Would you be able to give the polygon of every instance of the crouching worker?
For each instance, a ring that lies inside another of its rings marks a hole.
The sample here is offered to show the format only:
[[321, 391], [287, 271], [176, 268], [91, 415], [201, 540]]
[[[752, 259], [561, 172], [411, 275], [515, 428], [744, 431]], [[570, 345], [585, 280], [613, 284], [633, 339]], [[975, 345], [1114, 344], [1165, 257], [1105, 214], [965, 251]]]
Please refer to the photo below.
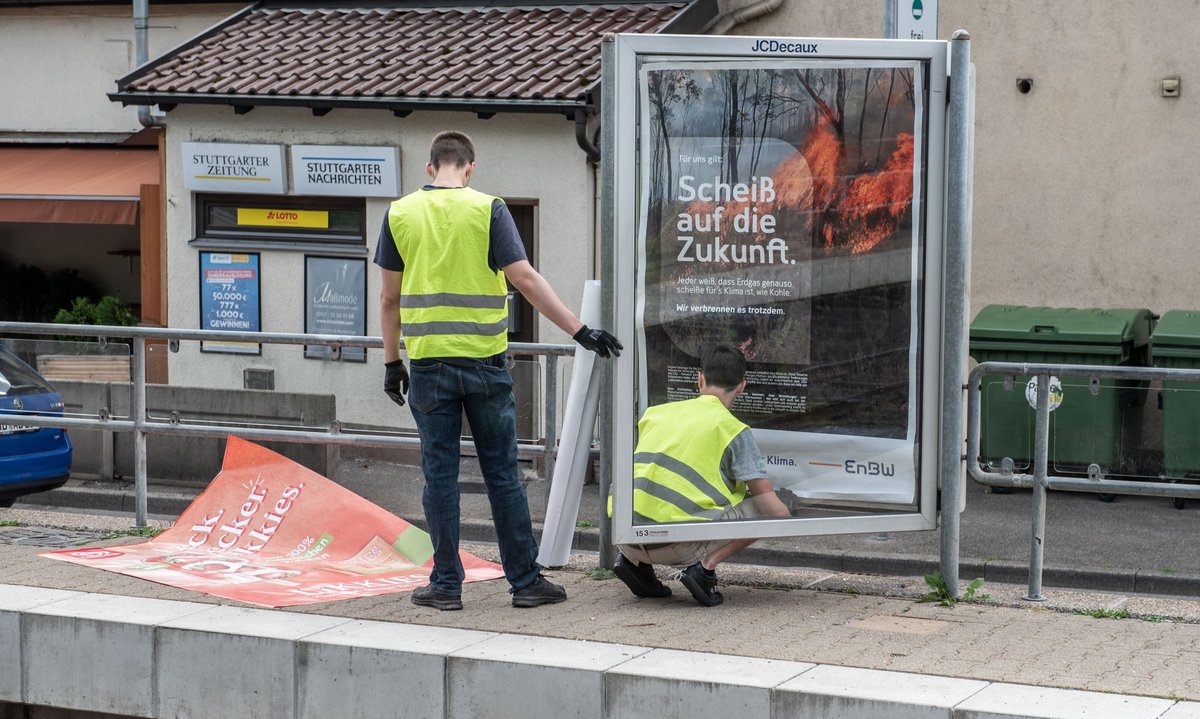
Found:
[[[734, 417], [729, 409], [735, 398], [744, 391], [746, 360], [740, 351], [729, 344], [716, 345], [703, 357], [698, 378], [699, 397], [650, 407], [638, 424], [639, 437], [634, 456], [633, 507], [635, 524], [732, 520], [791, 516], [767, 479], [766, 465], [749, 427]], [[679, 578], [697, 602], [707, 607], [723, 603], [714, 571], [720, 563], [753, 543], [754, 539], [620, 545], [613, 572], [639, 597], [669, 597], [672, 591], [655, 577], [653, 564], [683, 567]]]

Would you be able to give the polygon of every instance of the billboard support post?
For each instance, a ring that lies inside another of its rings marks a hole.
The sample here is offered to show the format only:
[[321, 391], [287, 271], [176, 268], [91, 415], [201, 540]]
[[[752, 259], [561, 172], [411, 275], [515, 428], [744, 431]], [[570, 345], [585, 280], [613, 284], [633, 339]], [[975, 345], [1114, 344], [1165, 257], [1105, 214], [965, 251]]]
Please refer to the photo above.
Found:
[[[615, 246], [615, 174], [616, 132], [615, 123], [607, 120], [601, 126], [601, 153], [600, 194], [601, 289], [602, 327], [615, 332], [614, 290], [615, 268], [614, 256]], [[605, 499], [610, 494], [613, 458], [614, 409], [612, 391], [601, 391], [599, 412], [601, 433], [598, 482], [600, 497]], [[606, 110], [613, 107], [616, 100], [615, 37], [608, 34], [601, 43], [602, 59], [601, 104]], [[615, 561], [611, 523], [605, 515], [599, 518], [599, 568], [610, 569]], [[612, 362], [604, 362], [603, 387], [612, 389]], [[625, 340], [632, 346], [631, 337]], [[602, 500], [601, 507], [608, 506]]]
[[943, 331], [944, 363], [943, 372], [940, 453], [941, 460], [940, 567], [947, 592], [957, 598], [959, 591], [959, 508], [962, 485], [963, 450], [962, 415], [966, 353], [964, 338], [968, 301], [966, 293], [967, 253], [971, 238], [971, 182], [970, 131], [972, 120], [970, 109], [970, 36], [965, 30], [957, 30], [952, 37], [950, 62], [951, 78], [947, 124], [947, 202], [943, 294], [945, 306]]

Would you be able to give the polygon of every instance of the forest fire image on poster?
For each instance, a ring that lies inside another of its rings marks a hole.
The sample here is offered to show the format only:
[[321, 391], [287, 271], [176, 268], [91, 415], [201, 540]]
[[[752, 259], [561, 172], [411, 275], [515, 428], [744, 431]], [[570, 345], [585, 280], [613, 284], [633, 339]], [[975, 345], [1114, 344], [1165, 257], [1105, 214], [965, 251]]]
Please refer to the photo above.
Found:
[[[726, 60], [702, 62], [647, 62], [640, 68], [640, 140], [639, 325], [645, 350], [641, 394], [642, 407], [694, 396], [701, 352], [718, 341], [738, 345], [748, 360], [747, 389], [731, 409], [754, 429], [768, 463], [783, 467], [771, 478], [800, 497], [869, 496], [876, 501], [911, 501], [913, 494], [919, 319], [922, 88], [919, 63], [903, 61]], [[880, 469], [879, 478], [847, 477], [847, 459]]]

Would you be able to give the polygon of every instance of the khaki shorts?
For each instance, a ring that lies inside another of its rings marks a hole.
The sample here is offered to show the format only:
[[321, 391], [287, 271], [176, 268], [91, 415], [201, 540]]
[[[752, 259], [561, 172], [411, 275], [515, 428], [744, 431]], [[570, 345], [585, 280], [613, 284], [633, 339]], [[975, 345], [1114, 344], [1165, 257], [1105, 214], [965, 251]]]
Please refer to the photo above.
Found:
[[[641, 564], [655, 564], [680, 567], [685, 567], [696, 563], [732, 540], [721, 539], [711, 540], [654, 544], [638, 544], [618, 545], [619, 552], [627, 558]], [[727, 521], [753, 519], [761, 516], [757, 510], [751, 497], [747, 496], [745, 500], [727, 510], [714, 521]]]

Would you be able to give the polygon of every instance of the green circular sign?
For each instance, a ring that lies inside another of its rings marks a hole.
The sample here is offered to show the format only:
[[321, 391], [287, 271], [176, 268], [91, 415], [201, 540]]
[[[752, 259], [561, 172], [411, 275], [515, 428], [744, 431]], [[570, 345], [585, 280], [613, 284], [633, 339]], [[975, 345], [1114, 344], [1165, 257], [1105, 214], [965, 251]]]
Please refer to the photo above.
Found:
[[912, 7], [912, 14], [914, 18], [918, 20], [922, 17], [923, 13], [923, 5], [921, 0], [914, 0]]

